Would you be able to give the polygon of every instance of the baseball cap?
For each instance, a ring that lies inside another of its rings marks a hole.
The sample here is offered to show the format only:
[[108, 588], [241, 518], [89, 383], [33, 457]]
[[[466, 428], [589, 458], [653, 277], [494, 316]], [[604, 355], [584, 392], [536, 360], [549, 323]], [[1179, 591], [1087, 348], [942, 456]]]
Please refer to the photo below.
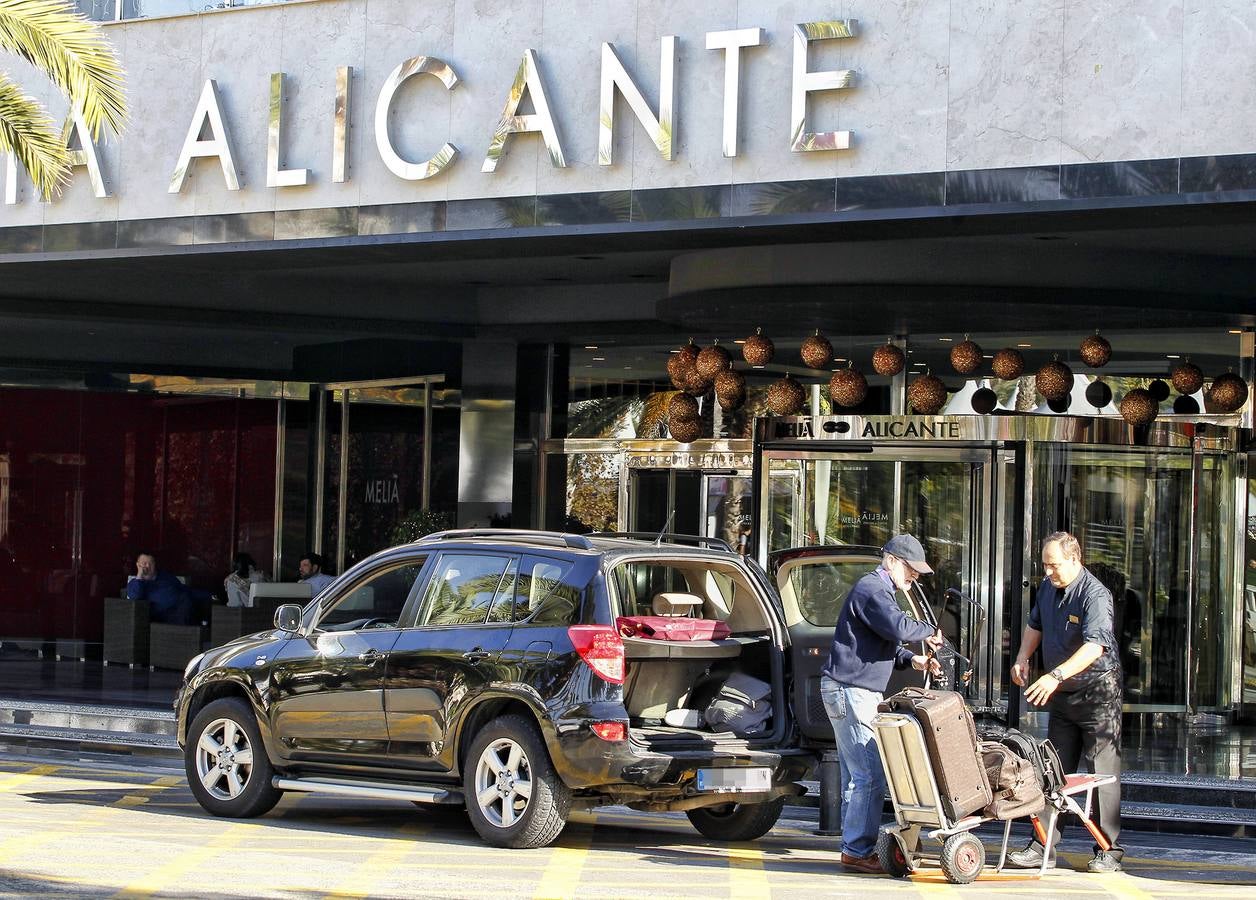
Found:
[[924, 550], [920, 542], [910, 534], [899, 534], [891, 538], [882, 549], [882, 552], [892, 555], [902, 560], [918, 573], [923, 574], [930, 574], [934, 570], [926, 563]]

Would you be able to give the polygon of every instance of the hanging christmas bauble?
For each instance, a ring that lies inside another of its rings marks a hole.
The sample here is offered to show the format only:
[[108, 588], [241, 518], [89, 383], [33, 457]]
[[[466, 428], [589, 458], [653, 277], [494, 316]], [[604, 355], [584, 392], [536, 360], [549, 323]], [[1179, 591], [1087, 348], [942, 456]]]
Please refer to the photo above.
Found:
[[905, 354], [901, 348], [891, 343], [887, 343], [874, 350], [872, 360], [874, 370], [878, 375], [887, 376], [893, 376], [899, 374], [905, 366]]
[[1110, 387], [1106, 383], [1101, 380], [1096, 380], [1087, 386], [1085, 393], [1086, 401], [1098, 410], [1108, 405], [1112, 399], [1112, 392]]
[[971, 404], [974, 412], [984, 415], [992, 412], [997, 406], [998, 401], [996, 393], [992, 389], [983, 387], [974, 392], [971, 399]]
[[768, 389], [766, 401], [768, 409], [773, 415], [782, 416], [789, 416], [796, 415], [802, 410], [805, 397], [805, 391], [801, 384], [788, 375], [770, 384]]
[[1112, 349], [1111, 344], [1096, 331], [1094, 335], [1086, 337], [1080, 344], [1080, 356], [1087, 366], [1098, 368], [1104, 366], [1111, 358]]
[[698, 402], [695, 398], [685, 393], [676, 393], [669, 402], [668, 413], [670, 419], [699, 419], [700, 411]]
[[951, 363], [956, 372], [962, 375], [971, 375], [979, 369], [983, 359], [982, 348], [976, 343], [970, 340], [966, 334], [964, 341], [957, 344], [951, 349], [950, 356]]
[[1070, 392], [1073, 386], [1073, 374], [1067, 365], [1056, 359], [1041, 367], [1036, 374], [1036, 389], [1048, 400], [1061, 398]]
[[932, 415], [938, 413], [946, 403], [947, 393], [944, 383], [938, 378], [930, 374], [924, 374], [912, 380], [908, 386], [908, 399], [911, 406], [919, 415]]
[[746, 384], [744, 376], [739, 372], [729, 368], [715, 377], [714, 388], [716, 399], [722, 409], [726, 411], [731, 411], [741, 407], [746, 399]]
[[699, 419], [677, 419], [669, 418], [668, 424], [669, 430], [673, 439], [682, 443], [690, 443], [699, 438], [701, 431], [701, 424]]
[[731, 361], [730, 353], [716, 342], [712, 345], [701, 350], [696, 359], [695, 367], [699, 374], [708, 379], [713, 380], [715, 376], [727, 369]]
[[839, 369], [832, 374], [829, 383], [829, 390], [830, 398], [834, 404], [844, 407], [854, 407], [863, 402], [867, 395], [868, 389], [867, 380], [861, 371], [851, 365], [846, 368]]
[[1072, 401], [1072, 394], [1066, 394], [1061, 397], [1047, 400], [1047, 406], [1052, 412], [1059, 413], [1064, 413], [1070, 408]]
[[1248, 388], [1246, 383], [1238, 376], [1232, 373], [1225, 373], [1214, 380], [1206, 395], [1206, 399], [1209, 409], [1225, 413], [1237, 411], [1245, 404], [1248, 396]]
[[667, 369], [673, 386], [679, 390], [685, 390], [689, 374], [693, 371], [699, 351], [698, 347], [691, 341], [668, 356]]
[[1157, 403], [1161, 403], [1168, 399], [1171, 394], [1171, 390], [1168, 383], [1160, 379], [1155, 379], [1149, 383], [1148, 390]]
[[1205, 380], [1202, 370], [1187, 359], [1173, 367], [1170, 373], [1170, 380], [1174, 389], [1181, 394], [1194, 394], [1202, 388]]
[[833, 348], [830, 342], [817, 330], [814, 334], [804, 339], [801, 345], [800, 352], [801, 358], [804, 364], [813, 369], [823, 369], [829, 366], [833, 357]]
[[1198, 403], [1193, 396], [1187, 395], [1180, 395], [1175, 400], [1173, 406], [1174, 413], [1186, 415], [1193, 415], [1200, 413], [1200, 408]]
[[1135, 388], [1127, 392], [1119, 404], [1119, 409], [1123, 418], [1132, 425], [1141, 426], [1150, 424], [1158, 415], [1159, 405], [1147, 389]]
[[761, 333], [761, 328], [756, 328], [755, 334], [747, 338], [742, 345], [742, 353], [744, 361], [753, 367], [763, 367], [770, 363], [774, 356], [775, 349], [773, 341]]
[[704, 396], [711, 388], [714, 380], [703, 375], [697, 370], [696, 365], [687, 370], [684, 374], [684, 379], [680, 389], [695, 397]]
[[1005, 348], [996, 352], [992, 361], [992, 369], [995, 376], [1003, 380], [1014, 380], [1022, 375], [1025, 367], [1023, 355], [1017, 350], [1013, 348]]

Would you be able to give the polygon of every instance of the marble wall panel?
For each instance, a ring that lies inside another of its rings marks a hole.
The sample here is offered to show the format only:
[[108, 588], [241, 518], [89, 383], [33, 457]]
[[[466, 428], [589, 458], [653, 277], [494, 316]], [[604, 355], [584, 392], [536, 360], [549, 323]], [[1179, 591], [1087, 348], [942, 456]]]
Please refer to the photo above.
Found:
[[967, 0], [953, 3], [951, 14], [947, 168], [957, 169], [1058, 164], [1060, 160], [1062, 37], [1064, 21], [1064, 0]]
[[[602, 41], [613, 43], [622, 59], [636, 55], [637, 4], [633, 1], [608, 3], [603, 0], [545, 0], [543, 7], [544, 30], [539, 55], [550, 102], [564, 148], [567, 166], [559, 169], [550, 165], [546, 154], [540, 158], [537, 170], [538, 194], [578, 193], [626, 190], [632, 187], [632, 143], [638, 135], [634, 120], [617, 121], [616, 164], [607, 168], [597, 164], [599, 117], [600, 49]], [[656, 45], [651, 71], [657, 71], [658, 53]], [[624, 107], [622, 113], [631, 117]]]
[[1073, 1], [1066, 5], [1064, 25], [1061, 152], [1064, 163], [1144, 159], [1178, 155], [1180, 147], [1178, 122], [1182, 100], [1183, 0], [1092, 0], [1082, 3]]
[[1247, 0], [1184, 0], [1182, 90], [1180, 122], [1182, 156], [1205, 156], [1235, 153], [1248, 153], [1256, 150], [1256, 5]]

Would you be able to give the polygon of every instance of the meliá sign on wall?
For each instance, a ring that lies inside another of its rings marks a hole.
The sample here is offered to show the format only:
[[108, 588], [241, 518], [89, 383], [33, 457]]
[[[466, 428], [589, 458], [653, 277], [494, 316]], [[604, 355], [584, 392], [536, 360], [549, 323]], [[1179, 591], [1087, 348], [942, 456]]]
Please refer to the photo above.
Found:
[[[602, 166], [613, 165], [615, 94], [622, 96], [664, 160], [672, 160], [677, 129], [677, 35], [662, 37], [658, 100], [653, 108], [610, 42], [601, 43], [597, 163]], [[806, 112], [809, 93], [845, 89], [854, 82], [854, 70], [809, 70], [807, 49], [812, 42], [853, 38], [856, 33], [856, 20], [827, 20], [794, 25], [790, 145], [795, 153], [848, 149], [850, 131], [809, 132]], [[534, 49], [525, 49], [480, 170], [488, 175], [495, 171], [515, 134], [540, 134], [554, 167], [567, 167], [557, 119], [549, 106], [540, 57]], [[374, 139], [381, 160], [396, 177], [410, 181], [430, 179], [449, 169], [458, 160], [459, 149], [447, 141], [432, 157], [419, 161], [406, 160], [395, 146], [387, 128], [397, 92], [408, 79], [424, 76], [437, 78], [450, 92], [458, 88], [459, 76], [451, 64], [435, 56], [418, 55], [401, 62], [384, 81], [374, 104]], [[198, 159], [218, 161], [227, 190], [240, 191], [234, 136], [223, 113], [216, 80], [205, 80], [170, 179], [169, 193], [182, 192], [191, 166]], [[706, 33], [705, 48], [724, 53], [722, 148], [725, 157], [737, 157], [741, 50], [765, 43], [764, 29], [755, 27]], [[284, 146], [284, 72], [270, 74], [266, 187], [281, 188], [307, 185], [312, 178], [307, 167], [284, 167], [280, 149]], [[348, 145], [352, 68], [337, 68], [330, 181], [338, 184], [349, 180]], [[96, 197], [109, 196], [99, 156], [80, 114], [69, 115], [64, 132], [74, 168], [86, 168]], [[4, 203], [17, 203], [16, 164], [11, 154], [7, 156]], [[534, 113], [518, 113], [526, 95], [530, 99]]]

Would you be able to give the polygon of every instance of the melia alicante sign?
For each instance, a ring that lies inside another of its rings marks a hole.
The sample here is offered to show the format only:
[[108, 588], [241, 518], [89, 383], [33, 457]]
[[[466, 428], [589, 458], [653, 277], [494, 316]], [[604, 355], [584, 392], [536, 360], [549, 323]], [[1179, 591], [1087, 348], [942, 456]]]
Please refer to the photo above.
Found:
[[[219, 165], [226, 190], [241, 190], [235, 141], [248, 135], [260, 141], [264, 124], [267, 153], [267, 187], [279, 189], [307, 185], [314, 179], [309, 168], [284, 163], [284, 72], [270, 74], [268, 123], [230, 123], [224, 115], [216, 79], [204, 81], [177, 158], [170, 160], [169, 193], [182, 193], [192, 164], [199, 160]], [[621, 96], [664, 160], [672, 160], [679, 123], [677, 90], [678, 36], [668, 35], [661, 38], [658, 98], [652, 105], [609, 41], [601, 43], [598, 121], [584, 124], [598, 127], [597, 165], [614, 165], [615, 97]], [[481, 172], [491, 176], [517, 134], [539, 134], [554, 168], [568, 166], [561, 136], [562, 127], [581, 127], [581, 123], [565, 121], [561, 110], [551, 109], [541, 56], [533, 49], [523, 49], [513, 85], [502, 85], [506, 102], [482, 161]], [[855, 78], [852, 69], [810, 70], [807, 50], [813, 42], [854, 38], [855, 20], [829, 20], [796, 24], [793, 29], [793, 66], [787, 89], [791, 108], [790, 147], [795, 152], [843, 150], [850, 146], [850, 131], [809, 131], [806, 104], [810, 93], [848, 88]], [[437, 78], [449, 92], [457, 90], [461, 78], [453, 65], [437, 56], [417, 55], [400, 62], [390, 73], [376, 96], [372, 112], [375, 149], [388, 170], [399, 179], [417, 181], [435, 178], [458, 163], [461, 151], [447, 140], [430, 159], [408, 160], [395, 145], [389, 130], [390, 117], [405, 114], [395, 101], [399, 88], [411, 78]], [[766, 43], [763, 27], [706, 32], [705, 49], [724, 54], [721, 143], [725, 158], [738, 156], [738, 113], [743, 50]], [[335, 95], [327, 105], [334, 124], [328, 177], [335, 184], [351, 180], [348, 136], [355, 112], [350, 105], [351, 66], [336, 68]], [[108, 178], [82, 117], [73, 112], [64, 125], [75, 171], [85, 169], [96, 197], [109, 197]], [[16, 162], [7, 156], [4, 203], [18, 203]], [[318, 150], [301, 146], [288, 155], [296, 161]], [[520, 114], [526, 96], [534, 112]]]

